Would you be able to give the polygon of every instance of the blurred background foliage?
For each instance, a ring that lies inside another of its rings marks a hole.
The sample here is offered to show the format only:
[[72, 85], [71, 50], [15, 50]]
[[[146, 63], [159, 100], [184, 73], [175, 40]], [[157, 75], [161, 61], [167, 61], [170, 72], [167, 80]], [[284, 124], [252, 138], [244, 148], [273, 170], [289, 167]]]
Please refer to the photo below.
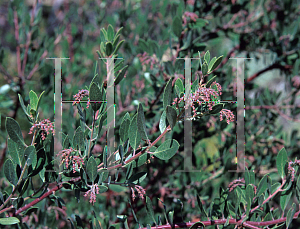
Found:
[[[0, 2], [0, 31], [1, 35], [0, 68], [0, 105], [1, 121], [0, 144], [0, 168], [5, 160], [7, 135], [5, 129], [5, 116], [14, 117], [20, 124], [26, 142], [30, 142], [32, 136], [28, 134], [30, 127], [20, 108], [17, 93], [21, 93], [26, 105], [29, 100], [29, 91], [33, 90], [39, 94], [45, 90], [43, 102], [40, 106], [40, 119], [48, 118], [54, 122], [54, 61], [46, 58], [57, 57], [71, 58], [62, 61], [62, 100], [72, 101], [75, 94], [89, 84], [94, 75], [95, 64], [98, 59], [97, 71], [102, 80], [106, 79], [106, 70], [102, 61], [97, 58], [96, 50], [100, 49], [100, 28], [106, 28], [110, 24], [117, 30], [122, 26], [121, 39], [126, 40], [119, 52], [119, 57], [124, 59], [124, 63], [129, 65], [125, 78], [115, 89], [116, 119], [115, 126], [116, 140], [119, 141], [118, 129], [125, 113], [129, 112], [132, 116], [136, 111], [138, 102], [143, 103], [149, 136], [153, 140], [159, 136], [159, 119], [162, 112], [162, 88], [171, 76], [184, 78], [184, 64], [175, 58], [193, 57], [198, 59], [198, 50], [202, 56], [209, 49], [212, 57], [224, 56], [221, 66], [214, 73], [223, 89], [222, 101], [236, 101], [236, 85], [245, 85], [245, 160], [247, 168], [254, 170], [258, 180], [269, 171], [273, 179], [280, 179], [276, 175], [272, 176], [278, 151], [284, 146], [290, 158], [295, 158], [299, 152], [300, 106], [299, 45], [300, 3], [295, 0], [272, 0], [250, 1], [243, 0], [203, 1], [189, 0], [185, 1], [113, 0], [108, 1], [92, 0], [48, 0], [36, 2], [32, 0], [15, 0]], [[164, 140], [173, 137], [181, 144], [177, 155], [168, 161], [163, 161], [153, 158], [150, 163], [139, 168], [139, 171], [145, 171], [149, 174], [142, 184], [152, 201], [156, 218], [163, 213], [163, 205], [157, 198], [164, 202], [168, 211], [174, 209], [174, 222], [199, 220], [195, 194], [200, 194], [203, 205], [207, 208], [219, 192], [220, 186], [225, 190], [230, 181], [239, 177], [242, 173], [226, 172], [230, 169], [235, 169], [236, 146], [235, 123], [227, 125], [226, 121], [219, 121], [219, 116], [210, 116], [193, 122], [193, 166], [200, 172], [187, 173], [174, 171], [184, 169], [183, 138], [183, 123], [178, 123], [172, 132], [168, 134]], [[59, 212], [52, 200], [48, 199], [38, 204], [39, 210], [31, 214], [30, 218], [33, 228], [70, 228], [69, 216], [75, 222], [75, 214], [80, 216], [86, 228], [94, 210], [103, 223], [118, 223], [117, 215], [127, 215], [130, 228], [137, 228], [128, 199], [130, 195], [130, 189], [111, 185], [109, 191], [98, 196], [96, 205], [92, 206], [82, 197], [79, 205], [73, 194], [64, 190], [59, 193], [67, 205]], [[63, 106], [63, 132], [73, 137], [75, 129], [79, 126], [79, 117], [71, 102], [65, 102]], [[151, 219], [146, 218], [145, 201], [139, 199], [132, 202], [132, 209], [136, 212], [141, 224], [151, 223]], [[245, 60], [245, 83], [236, 80], [236, 72], [241, 70], [234, 57], [252, 58]], [[103, 151], [106, 133], [102, 131], [103, 137], [94, 148], [95, 156]], [[146, 51], [154, 66], [141, 61], [141, 56]], [[199, 68], [199, 60], [193, 60], [192, 79]], [[1, 173], [1, 190], [9, 189], [9, 185]], [[236, 114], [236, 104], [227, 102], [225, 106]], [[178, 16], [181, 20], [179, 25], [175, 20]], [[179, 28], [179, 37], [175, 34]]]

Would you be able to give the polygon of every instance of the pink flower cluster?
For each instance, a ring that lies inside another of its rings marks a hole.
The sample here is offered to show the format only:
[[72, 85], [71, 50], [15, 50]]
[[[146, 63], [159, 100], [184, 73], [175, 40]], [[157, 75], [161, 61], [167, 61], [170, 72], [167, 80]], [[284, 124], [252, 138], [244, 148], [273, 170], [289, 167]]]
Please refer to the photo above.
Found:
[[[244, 178], [240, 179], [237, 179], [233, 181], [228, 185], [229, 191], [230, 192], [234, 190], [237, 186], [245, 186], [245, 182]], [[253, 185], [254, 189], [254, 193], [256, 194], [257, 188], [255, 185]]]
[[229, 191], [230, 192], [234, 190], [237, 186], [243, 186], [245, 185], [245, 181], [243, 177], [242, 179], [237, 179], [233, 181], [228, 185]]
[[152, 70], [154, 65], [159, 63], [157, 59], [155, 54], [151, 55], [153, 56], [148, 56], [147, 52], [142, 53], [144, 54], [138, 54], [137, 56], [139, 59], [142, 65], [146, 65], [150, 63], [150, 69]]
[[65, 165], [67, 169], [68, 169], [70, 161], [72, 161], [72, 165], [73, 173], [77, 172], [76, 171], [76, 164], [78, 168], [79, 167], [84, 164], [84, 160], [79, 156], [78, 155], [74, 155], [77, 151], [71, 147], [70, 149], [66, 149], [59, 152], [57, 156], [60, 156], [62, 163], [65, 162]]
[[[78, 90], [80, 91], [76, 94], [72, 96], [76, 99], [75, 100], [73, 103], [74, 106], [75, 104], [80, 102], [84, 96], [89, 96], [89, 91], [87, 90], [81, 89], [83, 90]], [[87, 108], [89, 108], [90, 102], [89, 98], [88, 100], [86, 109]]]
[[298, 75], [294, 76], [292, 79], [293, 82], [293, 86], [297, 88], [300, 87], [300, 76], [296, 76]]
[[294, 181], [295, 175], [295, 170], [294, 166], [296, 165], [300, 166], [300, 159], [298, 160], [293, 161], [295, 162], [290, 161], [288, 165], [288, 171], [291, 173], [292, 181]]
[[30, 129], [29, 135], [30, 134], [31, 134], [35, 131], [33, 130], [38, 130], [38, 129], [42, 130], [41, 137], [42, 135], [42, 140], [45, 140], [46, 136], [45, 138], [45, 133], [46, 131], [47, 135], [51, 132], [50, 131], [55, 135], [54, 127], [50, 120], [49, 119], [45, 119], [40, 122], [33, 125]]
[[[185, 106], [185, 110], [190, 105], [193, 109], [194, 117], [197, 115], [195, 106], [194, 105], [195, 102], [199, 104], [203, 103], [204, 102], [208, 104], [209, 111], [210, 109], [211, 111], [213, 106], [215, 103], [214, 99], [215, 100], [217, 100], [218, 96], [223, 94], [222, 93], [222, 88], [220, 84], [215, 82], [212, 83], [210, 88], [206, 88], [205, 85], [200, 85], [199, 83], [199, 87], [195, 93], [191, 93], [191, 95]], [[224, 109], [220, 111], [220, 121], [224, 120], [223, 119], [222, 115], [226, 115], [227, 120], [228, 125], [229, 123], [234, 121], [234, 116], [233, 114], [230, 110]], [[183, 97], [174, 99], [173, 105], [177, 104], [178, 105], [181, 101], [185, 100], [184, 95]], [[216, 89], [211, 88], [215, 85]], [[213, 97], [214, 100], [211, 100], [211, 97]]]
[[84, 197], [88, 197], [86, 196], [90, 195], [90, 200], [89, 202], [93, 204], [93, 206], [96, 201], [96, 194], [99, 194], [99, 189], [98, 184], [94, 184], [90, 186], [91, 189], [86, 192], [84, 196]]
[[191, 12], [184, 12], [183, 17], [183, 25], [184, 27], [187, 23], [187, 17], [189, 17], [192, 21], [196, 22], [196, 21], [198, 17], [199, 16], [195, 13]]
[[231, 111], [227, 109], [222, 109], [220, 112], [220, 121], [224, 120], [223, 119], [223, 116], [224, 114], [227, 120], [228, 125], [229, 123], [234, 121], [234, 116], [232, 112], [233, 111]]
[[135, 188], [138, 193], [139, 198], [144, 199], [144, 195], [146, 194], [145, 190], [140, 186], [139, 185], [135, 185], [133, 189], [131, 186], [132, 196], [132, 201], [133, 199], [133, 202], [136, 197], [134, 189]]

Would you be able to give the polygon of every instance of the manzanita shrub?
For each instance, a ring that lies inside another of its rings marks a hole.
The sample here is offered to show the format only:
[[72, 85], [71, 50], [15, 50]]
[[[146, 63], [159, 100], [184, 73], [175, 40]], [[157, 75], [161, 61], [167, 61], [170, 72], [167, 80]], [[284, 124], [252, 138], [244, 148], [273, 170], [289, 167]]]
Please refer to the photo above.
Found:
[[[27, 134], [33, 135], [30, 143], [24, 141], [20, 126], [13, 118], [7, 117], [5, 125], [8, 136], [8, 157], [3, 167], [5, 176], [12, 186], [12, 192], [0, 192], [0, 225], [14, 225], [19, 228], [31, 228], [27, 222], [30, 215], [39, 211], [37, 205], [46, 198], [53, 199], [59, 208], [66, 204], [63, 199], [54, 193], [59, 190], [72, 190], [79, 203], [81, 195], [88, 198], [93, 206], [97, 201], [97, 195], [108, 191], [111, 185], [127, 187], [131, 194], [132, 201], [137, 198], [145, 199], [147, 215], [152, 222], [143, 225], [133, 210], [136, 225], [130, 225], [131, 228], [152, 228], [199, 228], [216, 224], [220, 228], [276, 228], [289, 227], [293, 219], [298, 217], [300, 212], [297, 204], [293, 203], [291, 209], [286, 209], [290, 200], [295, 196], [300, 203], [300, 179], [297, 175], [300, 160], [288, 160], [286, 149], [281, 149], [277, 156], [276, 164], [280, 180], [274, 180], [267, 174], [256, 184], [255, 179], [255, 173], [245, 168], [244, 177], [232, 181], [227, 188], [220, 188], [219, 197], [215, 198], [208, 209], [204, 209], [200, 195], [196, 196], [200, 212], [199, 222], [174, 222], [174, 210], [167, 212], [165, 204], [161, 201], [164, 207], [164, 212], [160, 218], [155, 218], [151, 200], [147, 195], [147, 190], [139, 184], [148, 176], [146, 172], [134, 172], [136, 168], [148, 163], [155, 157], [161, 160], [169, 160], [178, 152], [179, 144], [174, 138], [159, 142], [168, 132], [172, 131], [177, 122], [184, 121], [185, 111], [188, 107], [192, 108], [193, 119], [200, 119], [205, 116], [220, 115], [220, 122], [225, 117], [228, 124], [236, 120], [231, 110], [224, 109], [224, 104], [218, 102], [222, 89], [215, 76], [208, 80], [208, 76], [218, 67], [222, 60], [222, 56], [211, 58], [208, 50], [203, 57], [199, 56], [199, 69], [197, 79], [192, 83], [190, 97], [185, 94], [184, 80], [171, 78], [167, 80], [163, 90], [161, 115], [159, 124], [160, 134], [156, 139], [149, 139], [143, 105], [139, 102], [136, 113], [127, 113], [122, 117], [115, 117], [122, 120], [119, 131], [120, 139], [116, 152], [111, 155], [107, 155], [107, 146], [103, 146], [103, 152], [99, 155], [92, 154], [92, 150], [98, 141], [104, 124], [111, 120], [107, 115], [110, 108], [106, 102], [108, 82], [101, 82], [96, 72], [89, 86], [79, 91], [74, 97], [73, 107], [76, 105], [80, 118], [80, 125], [75, 131], [73, 139], [63, 133], [62, 144], [64, 150], [54, 153], [54, 138], [55, 132], [53, 123], [48, 119], [40, 120], [38, 111], [43, 98], [43, 92], [38, 96], [32, 89], [29, 94], [30, 102], [26, 107], [20, 94], [19, 100], [26, 117], [32, 126]], [[115, 34], [111, 24], [107, 30], [102, 29], [99, 56], [107, 66], [109, 60], [104, 58], [117, 58], [117, 53], [124, 41], [119, 41], [121, 28]], [[101, 219], [94, 211], [94, 218], [90, 223], [89, 228], [129, 228], [126, 215], [118, 215], [119, 223], [110, 226], [107, 220]], [[114, 86], [121, 82], [125, 75], [128, 66], [123, 66], [123, 62], [119, 61], [114, 66]], [[86, 228], [80, 217], [76, 214], [75, 221], [69, 218], [71, 228]], [[60, 157], [62, 173], [54, 170], [54, 163], [55, 157]], [[273, 207], [270, 201], [279, 196], [280, 200], [280, 208]], [[155, 60], [147, 59], [145, 55], [139, 55], [142, 60], [153, 64]], [[122, 171], [126, 172], [125, 180], [119, 181], [119, 175]], [[177, 32], [177, 26], [173, 27], [174, 34], [181, 35], [181, 29]], [[114, 157], [113, 163], [109, 164], [109, 156]], [[91, 115], [92, 119], [87, 119], [87, 114]], [[115, 171], [114, 177], [109, 173]]]

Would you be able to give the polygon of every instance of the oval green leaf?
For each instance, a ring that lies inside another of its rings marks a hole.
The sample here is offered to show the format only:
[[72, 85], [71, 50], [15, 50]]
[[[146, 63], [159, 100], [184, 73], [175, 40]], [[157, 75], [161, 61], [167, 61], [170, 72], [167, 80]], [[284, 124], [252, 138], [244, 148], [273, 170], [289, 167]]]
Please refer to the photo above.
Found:
[[121, 69], [116, 78], [114, 82], [114, 84], [115, 86], [119, 84], [124, 77], [126, 71], [128, 67], [128, 65], [127, 65]]
[[167, 160], [173, 157], [176, 153], [179, 148], [179, 144], [176, 140], [172, 139], [168, 139], [163, 143], [155, 150], [154, 155], [155, 156], [162, 160]]
[[6, 121], [5, 125], [7, 132], [9, 136], [13, 141], [17, 143], [20, 142], [24, 145], [25, 145], [21, 130], [19, 125], [17, 121], [10, 117], [6, 117]]
[[182, 23], [181, 19], [177, 16], [173, 19], [172, 28], [172, 30], [174, 34], [178, 37], [182, 36], [181, 35], [182, 29]]
[[10, 217], [6, 218], [0, 218], [0, 224], [3, 225], [11, 225], [15, 224], [20, 223], [20, 220], [18, 218], [14, 217]]
[[4, 164], [4, 172], [5, 176], [9, 182], [15, 186], [17, 184], [18, 180], [15, 167], [11, 159], [7, 159]]
[[129, 131], [129, 142], [132, 148], [135, 150], [138, 146], [141, 140], [141, 137], [138, 131], [137, 122], [137, 113], [132, 120], [130, 124]]
[[97, 85], [97, 84], [93, 82], [90, 86], [89, 91], [89, 96], [92, 109], [95, 111], [99, 110], [100, 107], [102, 102], [102, 94], [100, 89]]
[[213, 109], [209, 111], [209, 114], [217, 114], [218, 113], [223, 109], [224, 105], [225, 104], [220, 103], [215, 105], [211, 108]]
[[285, 149], [286, 148], [282, 148], [279, 152], [277, 156], [276, 163], [276, 167], [277, 165], [278, 172], [282, 179], [284, 178], [285, 174], [285, 165], [287, 162], [287, 153]]
[[165, 131], [166, 127], [166, 111], [163, 111], [163, 112], [160, 118], [159, 127], [161, 133], [163, 133]]
[[130, 177], [130, 178], [127, 183], [129, 183], [136, 184], [136, 185], [142, 182], [146, 177], [147, 176], [147, 172], [141, 172], [137, 173]]
[[147, 214], [150, 219], [152, 219], [155, 224], [156, 226], [157, 224], [155, 220], [154, 213], [151, 200], [147, 195], [146, 198], [146, 208]]
[[177, 119], [177, 113], [175, 109], [175, 108], [172, 107], [168, 105], [166, 109], [166, 116], [172, 130], [173, 130], [174, 126], [176, 125]]
[[142, 139], [148, 140], [148, 137], [146, 131], [145, 118], [142, 104], [140, 103], [139, 102], [138, 109], [137, 122], [138, 130], [140, 134]]
[[97, 175], [97, 165], [95, 160], [93, 156], [91, 156], [88, 161], [86, 169], [86, 172], [90, 179], [90, 180], [94, 181], [96, 179]]
[[221, 62], [223, 58], [223, 54], [222, 56], [218, 57], [212, 66], [210, 72], [217, 68], [218, 66]]
[[165, 90], [164, 88], [163, 101], [163, 106], [164, 110], [166, 109], [167, 105], [170, 105], [172, 97], [172, 81], [173, 77], [171, 77], [166, 85]]
[[30, 100], [30, 104], [31, 108], [32, 109], [36, 111], [37, 111], [37, 107], [39, 99], [38, 98], [37, 94], [33, 91], [31, 90], [29, 93]]

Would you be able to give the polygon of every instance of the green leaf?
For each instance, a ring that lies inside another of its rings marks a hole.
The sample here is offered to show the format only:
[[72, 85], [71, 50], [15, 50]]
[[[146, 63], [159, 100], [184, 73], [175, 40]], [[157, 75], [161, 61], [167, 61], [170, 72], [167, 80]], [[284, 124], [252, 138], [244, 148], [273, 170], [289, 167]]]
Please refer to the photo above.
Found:
[[280, 205], [283, 212], [284, 212], [284, 211], [286, 208], [291, 197], [292, 193], [292, 191], [290, 190], [286, 191], [285, 191], [281, 193], [280, 198]]
[[91, 156], [88, 161], [86, 169], [87, 174], [92, 182], [94, 182], [95, 178], [96, 180], [97, 174], [97, 164], [93, 156]]
[[123, 30], [123, 28], [122, 26], [117, 32], [115, 36], [115, 37], [119, 35], [120, 33], [121, 35], [121, 31]]
[[215, 80], [215, 79], [217, 76], [216, 75], [212, 77], [206, 84], [206, 88], [209, 88], [211, 85]]
[[145, 118], [142, 104], [140, 103], [139, 103], [138, 107], [137, 124], [138, 130], [140, 134], [142, 139], [148, 140], [148, 137], [146, 131]]
[[93, 229], [102, 229], [100, 225], [101, 224], [99, 220], [98, 220], [94, 211], [93, 210], [94, 219], [93, 217], [92, 225]]
[[124, 62], [124, 59], [123, 59], [119, 61], [114, 65], [114, 72], [115, 74], [120, 71], [123, 67], [122, 66]]
[[44, 90], [40, 95], [40, 96], [38, 100], [38, 105], [37, 103], [36, 111], [38, 111], [38, 109], [41, 103], [41, 100], [45, 92]]
[[122, 165], [124, 165], [123, 156], [124, 158], [124, 152], [123, 145], [119, 145], [119, 150], [118, 150], [121, 162]]
[[137, 122], [137, 113], [133, 118], [130, 124], [129, 131], [129, 142], [132, 148], [135, 150], [138, 146], [141, 140], [141, 137], [138, 131]]
[[7, 159], [4, 164], [4, 172], [5, 176], [9, 182], [15, 186], [17, 184], [18, 180], [15, 167], [11, 159]]
[[164, 62], [164, 66], [166, 71], [168, 75], [174, 75], [175, 71], [174, 67], [171, 61], [166, 61], [168, 62]]
[[258, 185], [257, 193], [256, 196], [259, 196], [264, 193], [267, 189], [268, 188], [267, 179], [268, 174], [266, 174], [260, 181]]
[[37, 158], [36, 151], [34, 146], [30, 146], [26, 148], [25, 151], [26, 153], [27, 149], [30, 149], [27, 151], [31, 151], [30, 152], [28, 155], [27, 162], [28, 166], [32, 165], [32, 168], [35, 168], [37, 162]]
[[210, 54], [209, 50], [205, 53], [204, 57], [204, 61], [205, 60], [207, 64], [210, 63]]
[[103, 185], [99, 185], [98, 188], [99, 186], [99, 194], [102, 193], [106, 192], [108, 189], [108, 187]]
[[247, 202], [246, 211], [246, 216], [249, 217], [249, 215], [251, 207], [252, 199], [249, 198], [251, 197], [246, 197]]
[[166, 109], [166, 116], [172, 130], [173, 130], [174, 126], [176, 125], [177, 119], [177, 114], [176, 109], [168, 105]]
[[102, 181], [101, 182], [106, 180], [108, 178], [109, 172], [106, 168], [101, 168], [103, 169], [100, 169], [99, 173], [100, 177], [102, 173], [103, 174], [102, 177]]
[[192, 84], [191, 89], [191, 93], [195, 93], [199, 87], [199, 81], [197, 78]]
[[121, 81], [123, 79], [128, 67], [128, 65], [127, 65], [123, 67], [118, 74], [114, 82], [114, 84], [115, 86], [119, 84]]
[[12, 160], [15, 164], [21, 165], [22, 160], [22, 156], [24, 155], [20, 155], [19, 152], [18, 148], [18, 144], [13, 141], [9, 138], [8, 139], [8, 155]]
[[210, 72], [212, 67], [216, 61], [216, 57], [215, 57], [210, 60], [211, 61], [206, 63], [209, 63], [208, 67], [208, 71]]
[[148, 217], [152, 219], [155, 224], [156, 226], [157, 224], [155, 220], [154, 213], [151, 200], [147, 195], [146, 197], [146, 208]]
[[22, 187], [20, 191], [19, 192], [19, 197], [20, 197], [24, 194], [27, 189], [29, 184], [29, 180], [31, 179], [28, 178], [24, 181], [23, 186], [21, 182]]
[[203, 227], [204, 229], [205, 225], [200, 221], [195, 223], [188, 229], [194, 229]]
[[117, 45], [114, 51], [111, 55], [112, 57], [114, 55], [118, 52], [122, 45], [125, 41], [126, 40], [121, 40]]
[[[105, 40], [104, 39], [103, 41], [104, 43], [106, 39], [107, 41], [108, 40], [107, 33], [105, 29], [103, 27], [101, 30], [102, 33]], [[100, 35], [101, 37], [101, 32]]]
[[203, 76], [205, 76], [208, 72], [208, 66], [206, 62], [206, 60], [202, 65], [201, 71], [202, 71]]
[[217, 68], [222, 61], [223, 57], [223, 55], [219, 57], [218, 57], [212, 66], [210, 72]]
[[176, 90], [178, 97], [181, 97], [181, 93], [184, 93], [184, 86], [182, 80], [183, 79], [178, 78], [175, 82], [175, 90], [177, 86], [178, 89]]
[[37, 115], [37, 114], [36, 110], [35, 110], [31, 108], [30, 111], [31, 116], [35, 118]]
[[287, 153], [285, 149], [286, 148], [282, 148], [279, 152], [277, 156], [276, 163], [276, 167], [277, 165], [278, 172], [282, 179], [284, 178], [285, 174], [285, 166], [287, 162]]
[[138, 45], [140, 49], [144, 52], [147, 52], [148, 54], [149, 50], [148, 43], [143, 39], [140, 38], [138, 42]]
[[93, 82], [90, 86], [89, 91], [89, 96], [91, 105], [93, 110], [95, 111], [99, 110], [99, 109], [101, 105], [102, 99], [102, 94], [100, 89], [97, 85], [97, 84]]
[[98, 135], [99, 137], [103, 126], [103, 124], [106, 118], [104, 114], [102, 114], [99, 119]]
[[177, 15], [173, 20], [172, 26], [172, 30], [174, 34], [178, 37], [182, 36], [181, 35], [182, 29], [182, 21]]
[[68, 135], [67, 134], [63, 142], [63, 149], [68, 149], [70, 144], [70, 139]]
[[200, 213], [204, 214], [206, 217], [207, 219], [208, 217], [208, 216], [204, 208], [200, 199], [199, 195], [195, 196], [197, 197], [197, 201], [200, 211]]
[[103, 58], [106, 54], [105, 46], [104, 42], [101, 42], [100, 47], [101, 54], [100, 52], [98, 52], [99, 58]]
[[107, 56], [110, 56], [112, 54], [113, 50], [113, 46], [111, 42], [109, 40], [107, 43], [106, 41], [105, 48], [105, 52]]
[[130, 124], [130, 117], [128, 111], [124, 116], [120, 126], [120, 137], [123, 142], [125, 142], [128, 138], [128, 132]]
[[180, 99], [181, 95], [180, 97], [181, 93], [179, 88], [176, 84], [174, 87], [177, 95]]
[[25, 146], [27, 145], [24, 142], [24, 141], [20, 127], [17, 121], [10, 117], [6, 117], [6, 121], [5, 125], [7, 132], [9, 136], [13, 141], [17, 143], [20, 142]]
[[38, 98], [37, 94], [33, 91], [31, 90], [29, 93], [30, 100], [30, 104], [31, 108], [32, 109], [36, 111], [37, 111], [38, 99]]
[[235, 191], [236, 191], [238, 196], [241, 198], [240, 202], [242, 202], [245, 206], [247, 204], [247, 200], [245, 194], [245, 190], [244, 189], [242, 190], [238, 185], [235, 189]]
[[27, 117], [29, 117], [29, 115], [25, 106], [22, 98], [20, 94], [18, 94], [19, 100], [22, 108]]
[[189, 31], [187, 34], [187, 36], [182, 47], [179, 49], [183, 51], [184, 50], [188, 49], [190, 46], [192, 42], [192, 31]]
[[109, 25], [107, 31], [107, 38], [109, 41], [113, 41], [114, 35], [114, 30], [112, 26], [113, 25]]
[[217, 104], [212, 107], [212, 110], [209, 111], [209, 114], [217, 114], [218, 113], [223, 109], [224, 105], [223, 103], [218, 103], [220, 104]]
[[290, 224], [291, 223], [296, 212], [296, 204], [294, 203], [293, 202], [292, 206], [291, 210], [290, 208], [287, 214], [286, 221], [286, 228], [288, 229]]
[[160, 118], [159, 127], [161, 133], [163, 133], [167, 126], [166, 125], [166, 111], [164, 110]]
[[146, 178], [147, 174], [146, 172], [141, 172], [137, 173], [130, 177], [130, 178], [127, 183], [128, 183], [137, 184], [135, 185], [139, 184]]
[[279, 182], [277, 182], [271, 186], [271, 193], [273, 194], [281, 185]]
[[35, 147], [31, 145], [27, 147], [26, 148], [24, 152], [25, 159], [27, 160], [29, 156], [32, 152], [35, 152]]
[[170, 105], [172, 97], [172, 81], [173, 77], [171, 77], [166, 85], [165, 90], [164, 88], [163, 101], [163, 109], [165, 110], [168, 104], [169, 105]]
[[246, 188], [246, 198], [250, 198], [251, 202], [252, 201], [255, 195], [254, 194], [254, 190], [252, 185], [250, 184], [248, 184]]
[[201, 18], [197, 18], [196, 21], [196, 22], [195, 26], [199, 28], [201, 28], [210, 23], [209, 22], [209, 21], [205, 19]]
[[155, 156], [162, 160], [167, 160], [173, 157], [176, 153], [179, 148], [179, 144], [176, 140], [172, 139], [168, 139], [163, 143], [155, 150], [154, 155]]
[[[133, 161], [132, 161], [124, 166], [125, 167], [133, 166], [132, 167], [132, 169], [136, 167], [139, 167], [145, 164], [147, 160], [151, 159], [150, 158], [150, 154], [145, 153], [143, 154], [139, 157]], [[149, 151], [152, 152], [154, 152], [156, 149], [156, 147], [152, 146], [154, 147], [151, 147]]]
[[20, 223], [20, 220], [18, 218], [14, 217], [9, 217], [5, 218], [0, 218], [0, 224], [3, 225], [11, 225], [15, 224]]
[[85, 145], [84, 132], [82, 131], [80, 125], [76, 130], [76, 131], [73, 137], [73, 148], [76, 149], [80, 149], [80, 151], [84, 151], [85, 149]]

